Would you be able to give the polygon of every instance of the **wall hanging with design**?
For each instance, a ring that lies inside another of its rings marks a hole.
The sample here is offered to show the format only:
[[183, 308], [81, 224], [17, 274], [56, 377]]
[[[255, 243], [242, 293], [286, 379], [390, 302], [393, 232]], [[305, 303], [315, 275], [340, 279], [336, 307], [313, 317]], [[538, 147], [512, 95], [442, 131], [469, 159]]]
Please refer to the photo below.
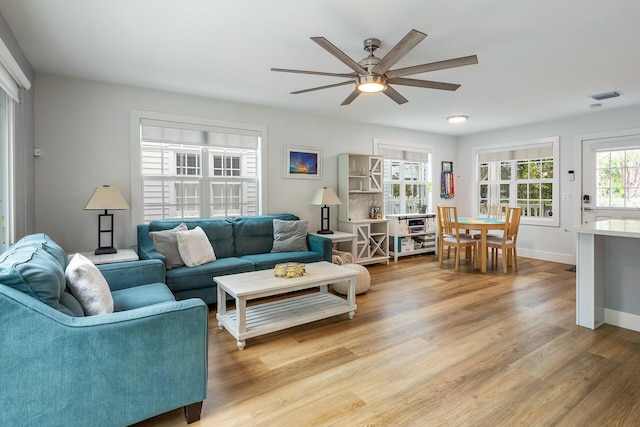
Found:
[[455, 195], [454, 181], [453, 168], [453, 162], [446, 161], [442, 161], [441, 186], [440, 198], [445, 199], [452, 199]]

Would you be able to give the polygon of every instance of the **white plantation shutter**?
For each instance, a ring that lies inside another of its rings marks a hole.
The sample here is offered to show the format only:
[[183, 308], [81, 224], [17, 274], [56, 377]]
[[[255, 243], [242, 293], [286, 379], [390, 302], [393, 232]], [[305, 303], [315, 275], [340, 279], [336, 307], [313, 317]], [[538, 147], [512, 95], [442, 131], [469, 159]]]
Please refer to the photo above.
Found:
[[28, 79], [11, 54], [4, 42], [0, 38], [0, 86], [14, 101], [19, 102], [19, 86], [30, 90], [31, 84]]

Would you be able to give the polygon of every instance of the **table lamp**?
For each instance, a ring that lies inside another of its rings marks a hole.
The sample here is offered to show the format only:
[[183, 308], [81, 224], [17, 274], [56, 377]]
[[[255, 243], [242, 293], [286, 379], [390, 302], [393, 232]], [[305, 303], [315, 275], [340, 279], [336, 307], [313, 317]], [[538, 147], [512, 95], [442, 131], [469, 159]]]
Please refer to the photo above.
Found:
[[[128, 210], [129, 206], [119, 191], [117, 187], [113, 187], [106, 185], [96, 188], [84, 209], [87, 210], [104, 210], [104, 214], [99, 214], [98, 229], [98, 247], [95, 251], [95, 255], [111, 254], [118, 253], [113, 244], [113, 214], [108, 214], [107, 210]], [[103, 243], [106, 239], [107, 243]]]
[[333, 189], [325, 187], [318, 190], [314, 195], [311, 202], [312, 205], [321, 205], [321, 229], [316, 232], [319, 234], [333, 234], [333, 231], [329, 230], [330, 218], [330, 214], [328, 205], [339, 205], [343, 203], [340, 200]]

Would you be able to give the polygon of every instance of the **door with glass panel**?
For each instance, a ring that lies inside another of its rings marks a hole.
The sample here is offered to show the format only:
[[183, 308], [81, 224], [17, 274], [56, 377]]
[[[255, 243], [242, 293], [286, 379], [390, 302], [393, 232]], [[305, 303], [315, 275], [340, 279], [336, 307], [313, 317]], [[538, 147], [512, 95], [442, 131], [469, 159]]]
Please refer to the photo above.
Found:
[[629, 135], [587, 140], [583, 140], [582, 155], [582, 192], [581, 196], [582, 223], [589, 223], [604, 219], [640, 219], [640, 134]]

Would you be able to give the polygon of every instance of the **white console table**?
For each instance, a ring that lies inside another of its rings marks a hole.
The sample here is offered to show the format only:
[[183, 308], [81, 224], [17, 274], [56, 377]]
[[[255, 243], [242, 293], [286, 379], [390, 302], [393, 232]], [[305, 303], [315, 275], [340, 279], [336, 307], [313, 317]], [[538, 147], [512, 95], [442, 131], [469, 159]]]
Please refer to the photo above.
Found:
[[[80, 253], [97, 265], [100, 264], [135, 261], [139, 259], [138, 254], [132, 249], [118, 249], [117, 253], [113, 254], [95, 255], [94, 251], [90, 252], [82, 252]], [[69, 254], [71, 256], [75, 254]]]
[[[640, 229], [640, 220], [611, 219], [570, 227], [565, 230], [577, 233], [576, 304], [576, 323], [581, 326], [594, 329], [605, 323], [636, 330], [640, 321], [640, 303], [636, 297], [640, 292], [638, 281], [640, 277]], [[628, 307], [607, 307], [607, 300], [615, 301], [619, 305], [625, 305]], [[628, 313], [631, 309], [636, 313]]]
[[309, 233], [311, 234], [323, 237], [328, 238], [332, 241], [332, 246], [336, 249], [340, 249], [337, 245], [340, 243], [347, 243], [350, 245], [349, 250], [355, 261], [356, 253], [356, 234], [339, 231], [335, 231], [330, 234], [320, 234], [315, 232]]

